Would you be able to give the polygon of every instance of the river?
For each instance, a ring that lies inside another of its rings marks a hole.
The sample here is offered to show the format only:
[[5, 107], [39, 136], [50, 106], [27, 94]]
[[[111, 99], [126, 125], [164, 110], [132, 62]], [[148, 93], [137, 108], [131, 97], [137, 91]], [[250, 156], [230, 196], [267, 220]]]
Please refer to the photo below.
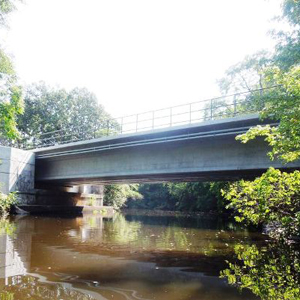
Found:
[[94, 299], [135, 300], [199, 300], [211, 300], [220, 299], [224, 300], [259, 299], [247, 290], [241, 292], [235, 287], [228, 284], [226, 278], [220, 278], [220, 272], [228, 267], [227, 261], [233, 261], [236, 244], [251, 245], [264, 243], [265, 236], [257, 232], [252, 232], [234, 223], [204, 216], [192, 217], [160, 215], [142, 215], [128, 212], [124, 214], [119, 213], [110, 218], [92, 214], [79, 217], [18, 216], [0, 223], [0, 299], [10, 300], [33, 299], [57, 299], [62, 300], [71, 299], [90, 300]]

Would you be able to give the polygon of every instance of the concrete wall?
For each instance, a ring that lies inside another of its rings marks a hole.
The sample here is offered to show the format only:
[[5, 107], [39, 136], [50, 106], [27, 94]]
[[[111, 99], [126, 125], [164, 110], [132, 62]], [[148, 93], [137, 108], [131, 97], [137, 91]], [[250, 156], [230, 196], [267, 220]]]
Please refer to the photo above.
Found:
[[34, 202], [34, 197], [32, 193], [34, 188], [35, 164], [35, 155], [33, 152], [21, 150], [9, 147], [0, 146], [0, 175], [1, 191], [6, 194], [10, 192], [16, 191], [20, 192], [19, 198], [22, 204]]

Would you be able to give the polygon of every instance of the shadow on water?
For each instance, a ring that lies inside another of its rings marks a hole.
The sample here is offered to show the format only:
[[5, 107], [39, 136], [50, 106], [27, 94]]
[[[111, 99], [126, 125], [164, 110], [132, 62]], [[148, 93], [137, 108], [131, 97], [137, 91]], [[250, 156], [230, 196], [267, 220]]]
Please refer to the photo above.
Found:
[[240, 262], [233, 258], [238, 244], [261, 247], [265, 246], [264, 236], [255, 232], [250, 232], [233, 224], [189, 218], [137, 216], [117, 214], [110, 220], [97, 215], [86, 215], [77, 218], [31, 217], [21, 217], [11, 220], [8, 224], [14, 228], [13, 232], [0, 232], [0, 299], [115, 299], [119, 300], [128, 299], [189, 300], [238, 299], [259, 299], [248, 291], [239, 292], [235, 287], [230, 286], [225, 278], [219, 278], [220, 272], [228, 267], [226, 261]]

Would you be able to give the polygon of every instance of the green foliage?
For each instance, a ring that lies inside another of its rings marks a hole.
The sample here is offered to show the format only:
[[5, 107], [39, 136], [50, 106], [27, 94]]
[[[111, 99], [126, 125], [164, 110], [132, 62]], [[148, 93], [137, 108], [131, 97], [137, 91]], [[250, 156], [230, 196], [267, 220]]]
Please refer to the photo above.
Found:
[[222, 212], [222, 204], [223, 198], [220, 192], [221, 188], [227, 184], [222, 182], [214, 183], [192, 182], [184, 183], [169, 184], [168, 188], [172, 197], [176, 200], [176, 206], [177, 210], [192, 211], [198, 211], [207, 212], [212, 211], [216, 212], [217, 211]]
[[104, 205], [108, 206], [112, 206], [116, 209], [119, 209], [124, 206], [127, 199], [134, 199], [134, 200], [143, 198], [142, 197], [142, 196], [138, 191], [138, 185], [134, 184], [125, 184], [119, 185], [113, 184], [115, 185], [106, 185], [104, 189]]
[[299, 65], [300, 61], [300, 4], [299, 0], [285, 0], [282, 4], [282, 16], [277, 18], [280, 21], [286, 21], [290, 24], [290, 29], [286, 31], [273, 31], [272, 33], [274, 38], [277, 39], [277, 42], [275, 54], [273, 58], [274, 63], [278, 66], [283, 70], [287, 70], [295, 65]]
[[263, 73], [266, 67], [270, 66], [271, 62], [271, 54], [266, 51], [262, 50], [252, 55], [247, 56], [243, 61], [236, 64], [230, 67], [225, 73], [225, 77], [218, 81], [221, 91], [226, 94], [230, 94], [235, 93], [253, 90], [261, 88], [267, 87], [263, 81]]
[[19, 0], [0, 0], [0, 26], [6, 25], [7, 21], [7, 15], [16, 9], [16, 3], [21, 1]]
[[23, 111], [23, 104], [21, 88], [16, 84], [16, 76], [13, 67], [12, 63], [8, 56], [0, 49], [0, 88], [1, 86], [0, 95], [0, 140], [11, 139], [15, 139], [18, 135], [16, 120], [18, 114], [21, 114]]
[[235, 247], [235, 252], [239, 262], [237, 263], [229, 263], [229, 268], [221, 272], [221, 277], [226, 278], [230, 284], [237, 286], [240, 289], [249, 289], [263, 300], [300, 300], [300, 261], [299, 250], [294, 245], [290, 245], [278, 243], [272, 243], [260, 248], [255, 245], [249, 245], [237, 244]]
[[[61, 142], [75, 140], [79, 137], [89, 139], [102, 135], [107, 129], [108, 121], [112, 127], [115, 125], [108, 113], [106, 113], [102, 105], [99, 104], [95, 95], [91, 93], [86, 89], [75, 88], [69, 92], [63, 89], [52, 88], [47, 86], [43, 83], [39, 83], [28, 87], [25, 94], [25, 111], [23, 115], [18, 118], [18, 127], [22, 137], [21, 145], [26, 146], [45, 145], [50, 144], [56, 141]], [[43, 136], [48, 139], [42, 143], [39, 138], [41, 134], [59, 130], [64, 130], [60, 133]]]
[[[253, 92], [248, 96], [248, 100], [260, 114], [260, 118], [279, 122], [279, 126], [258, 126], [251, 128], [248, 132], [237, 137], [237, 139], [245, 143], [258, 137], [264, 137], [271, 149], [269, 155], [271, 159], [278, 158], [287, 163], [300, 159], [300, 65], [300, 14], [300, 2], [295, 0], [283, 0], [282, 5], [282, 16], [276, 19], [288, 21], [291, 27], [289, 31], [273, 32], [273, 37], [277, 39], [277, 43], [274, 54], [269, 54], [265, 52], [261, 52], [243, 61], [229, 70], [220, 85], [225, 93], [235, 88], [237, 78], [239, 83], [243, 82], [249, 91], [258, 88], [270, 88], [264, 90]], [[287, 174], [271, 168], [263, 175], [252, 182], [248, 181], [241, 181], [232, 185], [224, 195], [231, 203], [227, 206], [234, 209], [238, 213], [237, 220], [249, 222], [256, 224], [272, 224], [277, 230], [270, 231], [270, 234], [277, 238], [290, 237], [299, 233], [300, 220], [299, 187], [299, 171]]]
[[266, 173], [253, 181], [240, 181], [232, 184], [228, 190], [224, 192], [224, 196], [230, 203], [227, 207], [235, 210], [238, 215], [235, 219], [240, 222], [250, 222], [254, 224], [273, 224], [277, 228], [270, 232], [270, 235], [276, 238], [280, 238], [291, 237], [300, 233], [300, 172], [298, 171], [291, 173], [282, 172], [271, 167]]
[[275, 68], [279, 68], [282, 72], [286, 72], [300, 64], [300, 12], [300, 2], [297, 0], [282, 0], [282, 12], [281, 16], [277, 17], [278, 22], [287, 21], [291, 27], [287, 30], [277, 31], [271, 31], [273, 37], [277, 42], [274, 53], [269, 53], [268, 51], [262, 50], [252, 55], [248, 56], [242, 61], [229, 68], [226, 72], [224, 77], [219, 81], [219, 85], [222, 92], [227, 93], [231, 93], [248, 90], [253, 90], [259, 88], [265, 88], [270, 86], [270, 82], [265, 81], [265, 70], [270, 67]]
[[126, 203], [127, 207], [132, 208], [153, 209], [157, 209], [177, 211], [197, 211], [208, 212], [212, 211], [217, 212], [223, 212], [225, 207], [224, 199], [220, 192], [221, 188], [226, 186], [228, 184], [221, 182], [212, 183], [192, 182], [187, 183], [178, 183], [156, 184], [141, 184], [138, 191], [143, 195], [143, 199], [136, 201], [129, 201]]
[[12, 206], [13, 204], [14, 206], [17, 202], [17, 200], [16, 193], [10, 193], [7, 195], [0, 192], [0, 214], [4, 216], [8, 215], [9, 212]]
[[160, 184], [155, 183], [151, 184], [139, 184], [138, 192], [143, 196], [141, 199], [129, 199], [126, 203], [127, 208], [149, 209], [161, 209], [170, 210], [174, 206], [173, 199], [171, 199], [167, 184]]
[[[17, 79], [12, 62], [8, 55], [2, 50], [0, 44], [0, 141], [2, 144], [6, 143], [7, 139], [11, 140], [17, 138], [18, 134], [16, 121], [17, 115], [23, 113], [23, 108], [22, 93], [21, 89], [17, 84]], [[0, 27], [6, 25], [7, 15], [15, 9], [15, 4], [19, 0], [0, 0]]]
[[272, 148], [270, 156], [273, 160], [276, 156], [287, 162], [294, 161], [300, 157], [300, 126], [299, 122], [300, 118], [300, 67], [294, 67], [287, 72], [283, 72], [277, 68], [267, 69], [265, 72], [265, 81], [274, 83], [279, 86], [275, 89], [268, 90], [261, 95], [252, 95], [252, 101], [256, 102], [262, 109], [260, 115], [262, 119], [268, 119], [279, 120], [279, 126], [275, 127], [267, 126], [259, 126], [252, 128], [245, 134], [238, 136], [238, 139], [245, 143], [259, 136], [265, 136], [265, 139]]

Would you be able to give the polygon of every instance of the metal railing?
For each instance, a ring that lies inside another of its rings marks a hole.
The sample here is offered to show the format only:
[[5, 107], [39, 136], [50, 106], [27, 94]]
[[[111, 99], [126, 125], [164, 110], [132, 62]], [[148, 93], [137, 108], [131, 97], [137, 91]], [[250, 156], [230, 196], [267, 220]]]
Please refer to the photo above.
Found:
[[238, 116], [253, 113], [258, 111], [257, 107], [249, 100], [249, 96], [255, 93], [260, 93], [264, 90], [274, 88], [274, 86], [268, 88], [253, 90], [214, 98], [166, 108], [115, 118], [104, 119], [96, 125], [92, 123], [86, 125], [46, 132], [36, 137], [31, 138], [26, 148], [35, 148], [51, 146], [79, 141], [92, 139], [106, 136], [127, 134], [166, 128], [181, 125], [187, 125], [206, 121]]

